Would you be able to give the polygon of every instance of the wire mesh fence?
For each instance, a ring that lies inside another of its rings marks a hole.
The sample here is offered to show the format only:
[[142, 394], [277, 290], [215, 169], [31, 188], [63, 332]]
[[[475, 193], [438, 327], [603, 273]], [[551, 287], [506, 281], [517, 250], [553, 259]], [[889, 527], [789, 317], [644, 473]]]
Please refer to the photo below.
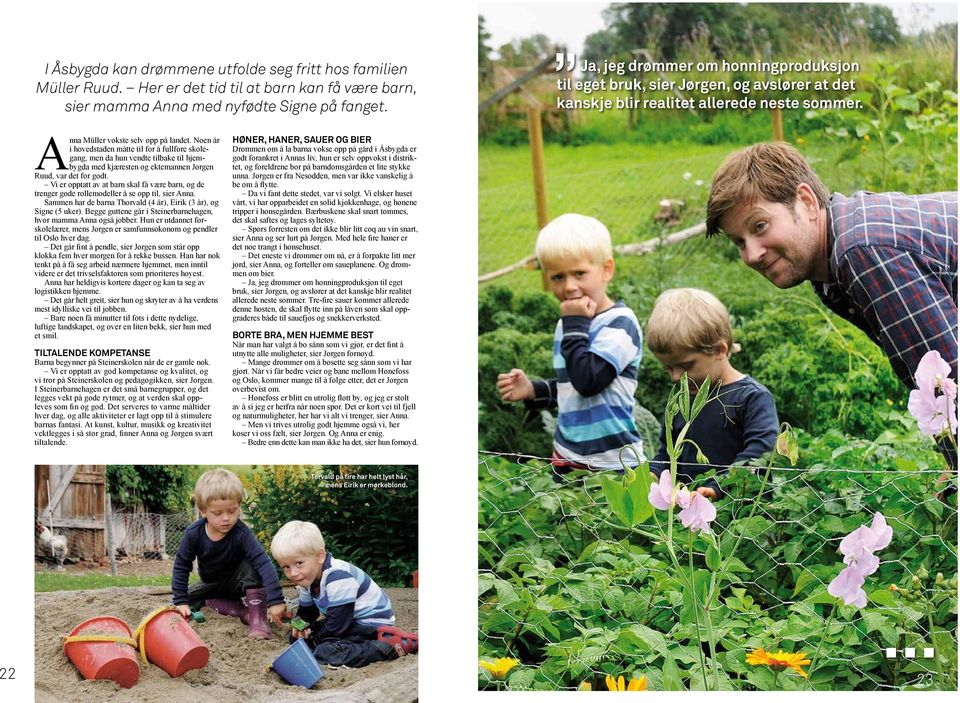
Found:
[[82, 519], [53, 518], [36, 510], [35, 560], [51, 568], [82, 562], [108, 565], [112, 551], [119, 573], [145, 561], [166, 561], [175, 555], [185, 530], [195, 520], [191, 513], [160, 514], [130, 511], [111, 512], [109, 517], [105, 514], [87, 516]]
[[[614, 473], [553, 475], [548, 458], [483, 453], [479, 459], [479, 645], [481, 657], [513, 657], [520, 662], [507, 679], [509, 688], [574, 689], [586, 684], [602, 688], [606, 675], [644, 675], [652, 689], [807, 690], [848, 690], [957, 689], [957, 519], [955, 475], [944, 484], [941, 469], [894, 471], [823, 464], [803, 469], [772, 465], [766, 484], [760, 479], [766, 468], [733, 467], [723, 483], [728, 496], [718, 502], [712, 542], [675, 524], [671, 534], [677, 562], [672, 561], [665, 546], [666, 514], [656, 510], [653, 519], [628, 528], [618, 520], [604, 496], [603, 480], [622, 480]], [[844, 565], [838, 547], [844, 536], [870, 520], [880, 511], [894, 531], [891, 545], [879, 553], [880, 567], [863, 584], [868, 600], [865, 607], [845, 606], [826, 591]], [[759, 648], [804, 654], [814, 662], [800, 667], [804, 674], [747, 664], [747, 656]], [[707, 627], [712, 628], [715, 651], [710, 651]], [[703, 604], [710, 602], [708, 627]]]

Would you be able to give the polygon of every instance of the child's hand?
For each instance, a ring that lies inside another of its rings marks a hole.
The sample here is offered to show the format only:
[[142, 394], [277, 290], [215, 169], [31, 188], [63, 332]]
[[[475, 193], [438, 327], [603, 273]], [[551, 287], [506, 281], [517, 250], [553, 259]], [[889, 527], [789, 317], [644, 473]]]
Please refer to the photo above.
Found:
[[717, 496], [716, 492], [713, 488], [707, 487], [700, 487], [696, 489], [699, 494], [710, 500], [714, 500]]
[[499, 392], [502, 400], [507, 401], [534, 400], [534, 391], [533, 384], [522, 370], [518, 369], [513, 369], [508, 373], [498, 375], [497, 386]]
[[593, 318], [597, 309], [597, 305], [595, 301], [588, 296], [581, 296], [580, 298], [565, 300], [560, 303], [560, 312], [561, 316], [570, 316], [575, 315]]
[[283, 616], [286, 612], [286, 605], [283, 603], [268, 607], [267, 616], [275, 625], [283, 626]]
[[185, 618], [189, 619], [191, 616], [191, 610], [189, 605], [179, 605], [175, 606], [176, 610]]
[[292, 631], [292, 636], [297, 639], [305, 639], [309, 640], [311, 633], [311, 629], [307, 628], [303, 630], [298, 630], [294, 628]]

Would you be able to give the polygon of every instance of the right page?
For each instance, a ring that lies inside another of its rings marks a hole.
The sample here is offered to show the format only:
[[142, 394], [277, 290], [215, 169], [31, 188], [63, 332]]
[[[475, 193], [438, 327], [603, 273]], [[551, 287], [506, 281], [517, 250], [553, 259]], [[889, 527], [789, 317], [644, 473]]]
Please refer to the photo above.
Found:
[[953, 5], [620, 3], [611, 5], [481, 4], [479, 11], [479, 359], [478, 689], [562, 691], [955, 691], [957, 687], [957, 7]]

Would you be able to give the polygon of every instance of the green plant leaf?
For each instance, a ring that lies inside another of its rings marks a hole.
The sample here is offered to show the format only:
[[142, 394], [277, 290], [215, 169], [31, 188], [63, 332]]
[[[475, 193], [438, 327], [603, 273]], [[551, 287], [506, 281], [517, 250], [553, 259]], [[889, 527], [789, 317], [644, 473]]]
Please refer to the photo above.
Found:
[[493, 588], [497, 578], [489, 574], [480, 574], [478, 578], [478, 597], [481, 596], [492, 588]]
[[507, 688], [510, 690], [529, 690], [532, 686], [536, 672], [532, 669], [519, 669], [512, 672], [508, 678]]
[[861, 612], [861, 616], [868, 632], [874, 632], [879, 630], [888, 624], [888, 619], [881, 613], [868, 609], [863, 609]]
[[690, 410], [689, 378], [685, 372], [680, 381], [679, 388], [677, 392], [680, 413], [685, 422], [689, 423], [691, 419]]
[[897, 603], [897, 599], [892, 592], [886, 589], [878, 589], [868, 594], [868, 599], [875, 604], [885, 607], [896, 607]]
[[839, 600], [828, 593], [824, 587], [819, 587], [810, 595], [804, 599], [804, 602], [810, 604], [833, 604]]
[[663, 655], [664, 657], [664, 663], [661, 672], [663, 690], [668, 691], [677, 691], [686, 690], [683, 681], [683, 676], [673, 656], [669, 650], [665, 650]]
[[513, 585], [509, 582], [502, 579], [497, 579], [494, 584], [496, 590], [498, 595], [501, 607], [507, 606], [520, 600], [520, 599]]
[[705, 560], [707, 565], [710, 570], [715, 572], [719, 570], [722, 563], [721, 556], [719, 550], [715, 545], [711, 544], [706, 553]]
[[[611, 478], [607, 476], [601, 476], [601, 489], [609, 507], [624, 526], [632, 527], [633, 506], [627, 490], [619, 479]], [[626, 503], [629, 499], [631, 504]]]
[[696, 417], [710, 399], [712, 388], [711, 380], [708, 377], [700, 386], [694, 400], [691, 413], [691, 418]]
[[[682, 591], [682, 598], [683, 606], [680, 617], [681, 624], [693, 623], [698, 619], [703, 622], [703, 604], [706, 599], [711, 573], [705, 570], [695, 570], [693, 576], [694, 589], [685, 586]], [[689, 569], [684, 568], [687, 584], [691, 581]]]
[[625, 634], [634, 639], [652, 652], [659, 653], [665, 651], [667, 647], [667, 643], [662, 634], [644, 625], [636, 624], [624, 629], [619, 632], [622, 637]]
[[633, 527], [649, 518], [652, 514], [653, 508], [649, 503], [648, 497], [651, 480], [648, 470], [637, 471], [635, 480], [624, 486], [623, 481], [602, 475], [600, 483], [602, 492], [610, 508], [623, 525], [627, 527]]
[[820, 580], [817, 575], [810, 571], [804, 569], [797, 578], [793, 593], [793, 597], [794, 597], [803, 592], [812, 584], [819, 584]]
[[896, 97], [892, 103], [900, 110], [912, 113], [920, 112], [920, 105], [916, 95], [902, 95]]

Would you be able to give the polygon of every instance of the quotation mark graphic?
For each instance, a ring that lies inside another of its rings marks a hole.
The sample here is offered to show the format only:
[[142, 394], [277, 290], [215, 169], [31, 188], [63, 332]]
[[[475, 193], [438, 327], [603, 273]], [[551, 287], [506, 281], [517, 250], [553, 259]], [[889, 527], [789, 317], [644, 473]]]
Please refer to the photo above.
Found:
[[570, 71], [574, 68], [576, 61], [576, 55], [572, 53], [556, 53], [556, 65], [555, 70], [558, 71], [565, 70]]
[[[908, 659], [916, 659], [916, 648], [909, 647], [904, 649], [904, 657]], [[923, 648], [923, 658], [929, 659], [930, 658], [934, 658], [935, 654], [935, 649], [931, 647]], [[898, 650], [895, 648], [886, 648], [886, 657], [889, 659], [895, 659], [898, 655]]]

